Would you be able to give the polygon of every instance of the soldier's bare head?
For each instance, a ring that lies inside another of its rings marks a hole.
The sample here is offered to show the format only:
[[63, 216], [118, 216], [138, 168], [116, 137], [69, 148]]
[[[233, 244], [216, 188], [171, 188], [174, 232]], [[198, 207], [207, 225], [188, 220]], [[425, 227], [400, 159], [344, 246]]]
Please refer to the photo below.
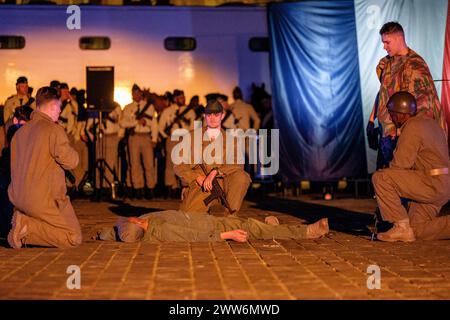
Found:
[[133, 101], [138, 102], [140, 102], [143, 98], [143, 93], [139, 86], [136, 84], [134, 84], [132, 88], [132, 97]]
[[47, 87], [48, 86], [40, 88], [37, 92], [36, 97], [36, 105], [38, 110], [43, 113], [49, 116], [54, 122], [58, 121], [59, 116], [61, 111], [61, 103], [59, 99], [58, 92], [55, 88]]
[[386, 22], [381, 28], [379, 32], [381, 36], [382, 35], [385, 34], [400, 33], [404, 35], [404, 31], [402, 26], [397, 22]]
[[221, 127], [221, 123], [224, 118], [225, 115], [223, 111], [224, 109], [222, 104], [217, 100], [212, 100], [210, 101], [209, 101], [205, 108], [204, 115], [206, 122], [207, 127], [210, 128], [214, 129], [219, 128]]
[[233, 91], [233, 98], [234, 100], [238, 100], [238, 99], [242, 100], [243, 98], [242, 89], [241, 91], [240, 87], [236, 86]]
[[68, 84], [66, 83], [60, 83], [59, 90], [60, 88], [60, 100], [64, 101], [69, 99], [71, 98]]
[[18, 95], [22, 96], [26, 96], [28, 93], [28, 81], [26, 77], [22, 76], [18, 78], [16, 82], [16, 90]]
[[175, 89], [173, 93], [173, 98], [175, 103], [180, 107], [185, 105], [185, 97], [184, 92], [183, 90]]
[[382, 27], [379, 32], [380, 34], [384, 49], [387, 51], [388, 55], [392, 57], [392, 56], [403, 55], [407, 54], [408, 50], [405, 39], [404, 31], [401, 25], [397, 22], [386, 22]]

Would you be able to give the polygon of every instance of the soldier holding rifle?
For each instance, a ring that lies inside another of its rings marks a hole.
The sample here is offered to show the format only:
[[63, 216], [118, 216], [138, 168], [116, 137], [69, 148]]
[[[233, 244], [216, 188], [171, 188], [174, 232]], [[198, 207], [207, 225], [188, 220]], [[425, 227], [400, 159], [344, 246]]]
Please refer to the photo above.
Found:
[[181, 128], [189, 130], [193, 130], [193, 123], [195, 120], [196, 116], [194, 111], [186, 106], [184, 92], [181, 90], [176, 89], [174, 92], [173, 97], [175, 104], [173, 104], [162, 112], [159, 122], [159, 132], [164, 139], [166, 139], [165, 145], [166, 149], [165, 155], [166, 155], [165, 181], [165, 185], [169, 192], [169, 196], [173, 198], [177, 196], [178, 183], [174, 171], [171, 156], [173, 145], [171, 138], [175, 133], [175, 130]]
[[[153, 149], [156, 144], [158, 131], [157, 121], [155, 115], [155, 110], [151, 100], [144, 97], [142, 90], [135, 84], [132, 89], [133, 102], [125, 106], [120, 122], [120, 126], [126, 129], [126, 137], [128, 140], [128, 146], [131, 168], [131, 180], [136, 197], [140, 199], [145, 195], [148, 200], [154, 197], [154, 188], [156, 184], [155, 176], [154, 159]], [[145, 183], [147, 188], [144, 192], [144, 173], [145, 175]], [[141, 155], [143, 162], [143, 169], [141, 165]]]
[[[207, 212], [211, 204], [210, 200], [213, 193], [214, 198], [219, 198], [224, 206], [228, 207], [228, 213], [234, 214], [239, 211], [251, 180], [249, 176], [243, 169], [243, 164], [239, 164], [237, 160], [238, 152], [235, 147], [238, 144], [234, 143], [233, 150], [234, 157], [228, 162], [228, 152], [232, 151], [227, 149], [227, 145], [225, 137], [225, 132], [221, 127], [224, 116], [223, 106], [216, 100], [212, 100], [207, 105], [205, 109], [205, 115], [206, 127], [202, 127], [202, 150], [207, 150], [212, 143], [218, 143], [217, 139], [222, 139], [222, 144], [221, 149], [215, 150], [212, 156], [215, 159], [223, 159], [219, 163], [205, 159], [204, 164], [198, 165], [192, 160], [189, 164], [183, 163], [174, 166], [175, 172], [188, 187], [185, 191], [182, 204], [180, 210], [188, 212]], [[191, 144], [192, 149], [191, 154], [194, 155], [198, 151], [194, 150], [194, 141]], [[217, 186], [217, 180], [223, 189], [222, 193]], [[224, 194], [224, 197], [220, 197], [219, 194]], [[193, 139], [194, 134], [191, 134], [191, 139]], [[219, 151], [223, 154], [218, 155]]]

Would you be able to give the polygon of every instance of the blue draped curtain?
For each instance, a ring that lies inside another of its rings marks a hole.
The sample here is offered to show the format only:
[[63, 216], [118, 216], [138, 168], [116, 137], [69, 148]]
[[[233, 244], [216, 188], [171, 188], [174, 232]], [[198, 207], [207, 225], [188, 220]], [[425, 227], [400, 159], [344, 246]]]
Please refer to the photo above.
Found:
[[308, 1], [299, 3], [271, 4], [268, 9], [271, 54], [273, 105], [275, 119], [280, 132], [280, 172], [284, 181], [297, 181], [304, 179], [324, 181], [347, 177], [363, 176], [367, 174], [362, 107], [360, 86], [354, 1]]

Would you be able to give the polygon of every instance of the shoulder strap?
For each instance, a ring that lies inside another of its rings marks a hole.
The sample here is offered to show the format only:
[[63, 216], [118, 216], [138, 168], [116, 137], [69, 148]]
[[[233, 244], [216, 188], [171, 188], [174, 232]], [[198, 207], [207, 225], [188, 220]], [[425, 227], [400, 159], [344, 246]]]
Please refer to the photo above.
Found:
[[225, 116], [222, 121], [222, 123], [226, 123], [224, 122], [229, 118], [232, 113], [230, 110], [227, 110]]

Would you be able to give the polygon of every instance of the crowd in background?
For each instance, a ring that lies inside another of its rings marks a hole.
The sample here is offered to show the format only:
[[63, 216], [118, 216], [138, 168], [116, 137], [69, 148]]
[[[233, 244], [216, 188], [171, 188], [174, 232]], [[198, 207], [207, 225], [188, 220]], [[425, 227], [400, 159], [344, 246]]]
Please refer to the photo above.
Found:
[[[64, 129], [72, 146], [78, 152], [80, 159], [78, 166], [73, 170], [66, 172], [68, 186], [72, 196], [90, 195], [94, 189], [99, 190], [98, 194], [115, 197], [119, 194], [125, 197], [138, 199], [160, 197], [179, 198], [182, 186], [173, 171], [173, 165], [170, 158], [171, 148], [168, 137], [178, 128], [193, 129], [194, 121], [202, 121], [204, 108], [198, 95], [191, 96], [188, 103], [183, 90], [176, 89], [161, 95], [146, 90], [135, 84], [132, 88], [132, 102], [124, 106], [114, 102], [107, 111], [92, 110], [87, 108], [85, 89], [70, 88], [66, 82], [52, 80], [48, 86], [57, 89], [61, 102], [61, 112], [58, 122]], [[225, 110], [223, 129], [271, 129], [274, 125], [271, 104], [271, 97], [266, 91], [263, 85], [259, 87], [252, 83], [252, 95], [247, 103], [241, 89], [237, 86], [232, 93], [232, 102], [225, 93], [210, 93], [205, 96], [205, 101], [218, 100]], [[22, 76], [16, 80], [16, 93], [9, 97], [0, 109], [0, 148], [7, 152], [12, 134], [29, 119], [36, 108], [36, 103], [26, 77]], [[7, 185], [9, 179], [5, 179], [2, 183]], [[3, 154], [2, 163], [7, 162]], [[248, 171], [254, 169], [247, 166]]]

